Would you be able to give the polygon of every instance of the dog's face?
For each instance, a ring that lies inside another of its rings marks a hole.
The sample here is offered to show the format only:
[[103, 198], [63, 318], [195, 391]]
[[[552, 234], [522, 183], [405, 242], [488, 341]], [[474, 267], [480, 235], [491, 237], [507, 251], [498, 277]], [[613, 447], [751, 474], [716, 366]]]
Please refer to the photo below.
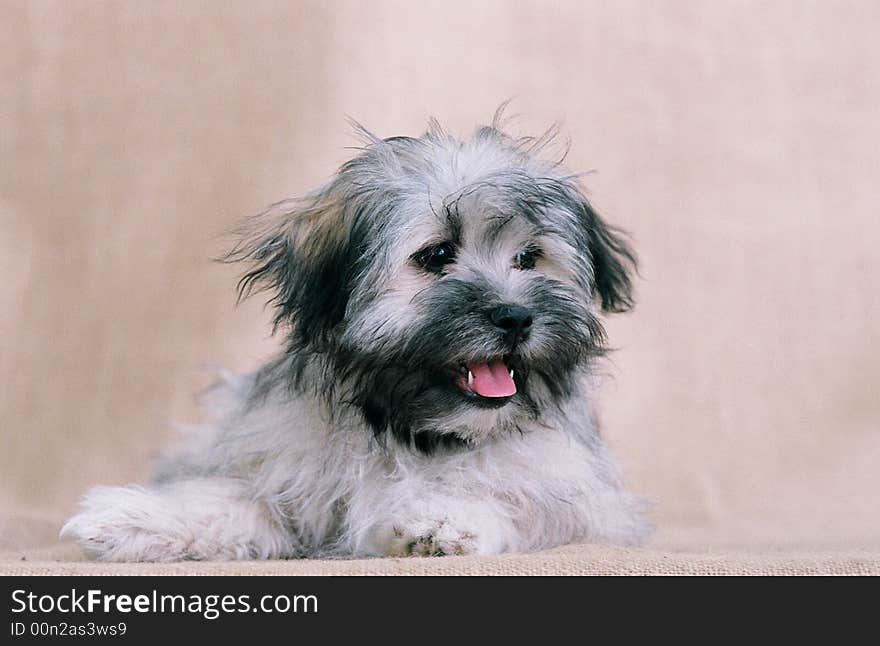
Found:
[[[561, 174], [557, 164], [538, 159], [543, 140], [512, 140], [495, 127], [481, 128], [469, 142], [457, 142], [435, 126], [421, 138], [372, 139], [361, 155], [344, 165], [331, 184], [305, 199], [281, 204], [256, 220], [256, 230], [230, 257], [256, 263], [240, 284], [246, 294], [254, 285], [275, 290], [276, 324], [289, 327], [289, 378], [323, 374], [327, 381], [314, 385], [338, 405], [355, 405], [379, 437], [386, 433], [423, 451], [463, 443], [477, 443], [494, 434], [517, 430], [572, 394], [577, 379], [603, 347], [604, 335], [597, 310], [620, 311], [632, 305], [630, 272], [635, 257], [622, 239], [595, 214], [570, 177]], [[318, 372], [303, 369], [308, 365], [321, 366]]]

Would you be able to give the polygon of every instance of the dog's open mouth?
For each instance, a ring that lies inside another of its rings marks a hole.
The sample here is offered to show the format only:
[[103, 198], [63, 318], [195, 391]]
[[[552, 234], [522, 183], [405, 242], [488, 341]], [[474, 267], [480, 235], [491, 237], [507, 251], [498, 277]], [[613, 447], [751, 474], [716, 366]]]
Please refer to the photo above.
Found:
[[460, 365], [454, 378], [455, 384], [464, 395], [475, 404], [487, 407], [499, 407], [507, 403], [517, 390], [514, 371], [504, 359], [496, 358], [485, 361], [476, 361]]

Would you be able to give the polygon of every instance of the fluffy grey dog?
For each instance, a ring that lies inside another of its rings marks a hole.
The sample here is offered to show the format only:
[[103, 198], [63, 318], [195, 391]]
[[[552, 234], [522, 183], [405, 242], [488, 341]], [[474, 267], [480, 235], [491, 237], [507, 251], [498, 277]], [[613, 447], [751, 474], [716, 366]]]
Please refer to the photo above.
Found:
[[214, 390], [211, 403], [216, 422], [199, 433], [180, 454], [164, 462], [150, 486], [98, 487], [87, 493], [80, 512], [62, 529], [98, 559], [118, 561], [281, 558], [338, 556], [489, 554], [532, 550], [580, 540], [634, 543], [645, 533], [639, 500], [624, 491], [591, 414], [592, 368], [606, 348], [599, 312], [620, 312], [632, 306], [631, 277], [635, 257], [621, 235], [598, 216], [559, 162], [541, 159], [550, 137], [514, 139], [503, 132], [497, 119], [462, 143], [433, 123], [422, 137], [377, 138], [361, 129], [367, 145], [327, 185], [301, 199], [282, 202], [250, 222], [228, 259], [249, 263], [240, 291], [269, 290], [275, 309], [275, 326], [285, 332], [284, 352], [251, 375], [228, 378]]

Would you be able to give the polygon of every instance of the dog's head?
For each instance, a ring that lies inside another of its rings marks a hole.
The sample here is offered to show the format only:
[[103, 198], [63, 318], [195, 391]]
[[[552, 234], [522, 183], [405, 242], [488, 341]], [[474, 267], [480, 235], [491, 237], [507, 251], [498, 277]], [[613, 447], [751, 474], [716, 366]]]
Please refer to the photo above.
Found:
[[457, 141], [434, 124], [421, 138], [396, 137], [380, 140], [363, 131], [368, 143], [325, 187], [302, 199], [281, 203], [252, 221], [243, 242], [228, 257], [253, 263], [239, 285], [244, 296], [255, 289], [271, 289], [276, 310], [275, 324], [288, 329], [288, 377], [312, 380], [319, 390], [333, 397], [334, 405], [354, 405], [380, 438], [388, 431], [397, 439], [426, 451], [442, 446], [478, 442], [492, 435], [519, 429], [526, 420], [538, 420], [548, 406], [558, 405], [574, 392], [577, 378], [604, 349], [604, 331], [597, 317], [599, 311], [620, 312], [632, 306], [631, 272], [636, 260], [626, 241], [594, 212], [570, 175], [563, 174], [558, 163], [541, 160], [540, 153], [548, 139], [512, 139], [495, 125], [479, 129], [470, 141]]

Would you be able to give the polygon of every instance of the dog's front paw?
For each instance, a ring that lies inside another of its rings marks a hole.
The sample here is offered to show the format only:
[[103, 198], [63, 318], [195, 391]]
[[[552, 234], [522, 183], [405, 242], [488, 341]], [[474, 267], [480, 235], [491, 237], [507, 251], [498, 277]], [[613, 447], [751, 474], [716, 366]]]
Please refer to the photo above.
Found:
[[405, 524], [399, 523], [392, 526], [392, 537], [390, 543], [390, 556], [442, 556], [475, 554], [480, 553], [480, 541], [474, 532], [460, 530], [454, 527], [446, 520], [439, 521], [425, 521]]
[[297, 547], [288, 533], [262, 505], [242, 497], [241, 483], [235, 480], [202, 478], [175, 482], [159, 488], [127, 487], [98, 487], [89, 492], [81, 502], [81, 511], [62, 528], [62, 536], [76, 539], [90, 556], [106, 561], [242, 560], [260, 558], [275, 558], [295, 554]]
[[192, 538], [184, 524], [175, 518], [157, 504], [156, 496], [147, 490], [139, 487], [97, 487], [88, 493], [81, 504], [81, 511], [67, 522], [60, 532], [62, 537], [75, 539], [88, 555], [98, 560], [109, 561], [172, 561], [186, 558]]

